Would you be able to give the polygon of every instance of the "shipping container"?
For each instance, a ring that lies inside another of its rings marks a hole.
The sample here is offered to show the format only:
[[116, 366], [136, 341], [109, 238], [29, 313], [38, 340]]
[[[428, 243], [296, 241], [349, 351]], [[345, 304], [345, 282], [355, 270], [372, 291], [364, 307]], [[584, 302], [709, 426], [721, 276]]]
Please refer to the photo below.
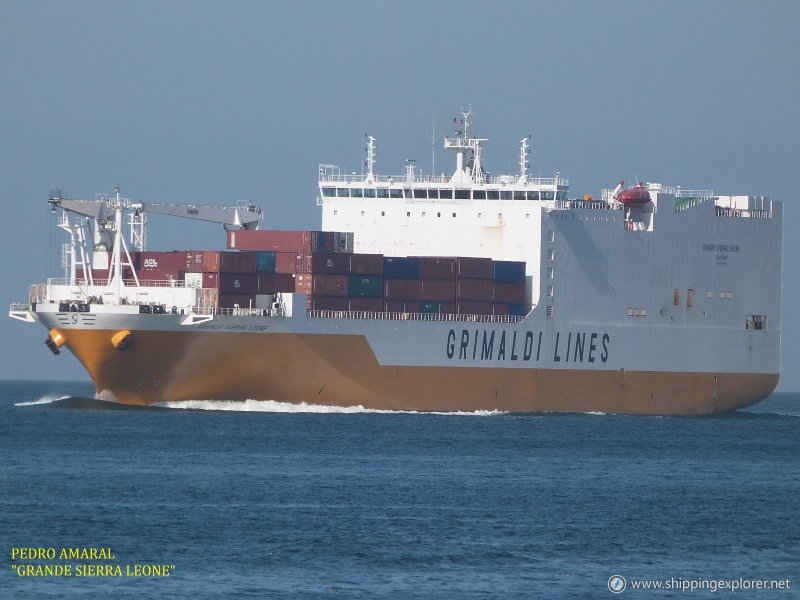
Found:
[[288, 293], [295, 291], [295, 278], [293, 274], [277, 273], [269, 273], [263, 272], [257, 274], [258, 284], [258, 294], [273, 294], [281, 292]]
[[424, 301], [420, 303], [420, 313], [425, 314], [439, 314], [440, 310], [440, 304], [437, 302]]
[[219, 308], [225, 308], [229, 309], [238, 307], [239, 308], [255, 308], [256, 304], [255, 294], [250, 295], [248, 294], [226, 294], [220, 293], [218, 304]]
[[491, 279], [460, 279], [457, 281], [456, 300], [469, 300], [488, 301], [492, 299], [493, 289]]
[[388, 278], [407, 279], [420, 279], [420, 259], [417, 257], [384, 257], [384, 276]]
[[276, 269], [276, 251], [265, 251], [256, 251], [256, 272], [269, 272], [274, 273]]
[[419, 313], [420, 307], [419, 302], [413, 301], [386, 300], [384, 304], [385, 306], [385, 312], [392, 313]]
[[301, 293], [305, 293], [310, 296], [312, 293], [312, 281], [313, 283], [312, 275], [308, 274], [297, 274], [295, 277], [295, 292]]
[[493, 261], [492, 268], [492, 279], [496, 282], [525, 282], [525, 262], [521, 261]]
[[353, 251], [353, 232], [292, 231], [288, 230], [232, 230], [227, 232], [227, 248], [242, 250], [268, 250], [282, 252], [323, 252], [348, 253]]
[[201, 288], [203, 281], [203, 277], [202, 273], [186, 273], [184, 277], [184, 286], [191, 288]]
[[525, 302], [525, 283], [524, 282], [505, 283], [507, 282], [495, 282], [493, 285], [493, 295], [492, 300], [496, 303], [514, 303], [521, 304]]
[[205, 251], [203, 254], [203, 272], [251, 273], [256, 273], [257, 252], [236, 252], [214, 251]]
[[394, 279], [384, 278], [384, 295], [387, 300], [419, 300], [421, 292], [421, 281], [413, 279]]
[[384, 271], [384, 258], [382, 254], [351, 254], [351, 268], [350, 272], [354, 274], [373, 275], [383, 275]]
[[381, 298], [351, 298], [349, 300], [349, 307], [350, 311], [359, 312], [384, 312], [384, 300]]
[[347, 312], [350, 310], [349, 305], [349, 300], [346, 296], [340, 297], [316, 296], [310, 297], [311, 303], [311, 308], [315, 310], [326, 310]]
[[492, 258], [470, 257], [459, 257], [456, 259], [457, 267], [457, 277], [465, 279], [491, 279], [492, 275]]
[[319, 252], [314, 252], [311, 258], [312, 273], [343, 274], [350, 274], [350, 261], [351, 255], [347, 253]]
[[219, 273], [212, 272], [208, 273], [203, 272], [202, 277], [202, 288], [219, 289]]
[[221, 295], [234, 294], [242, 294], [255, 295], [258, 291], [258, 276], [254, 273], [219, 273], [219, 289]]
[[382, 276], [378, 275], [348, 275], [348, 295], [351, 297], [376, 298], [383, 298], [384, 294], [384, 280]]
[[420, 257], [420, 277], [425, 280], [431, 280], [440, 279], [451, 280], [456, 278], [456, 258], [432, 257]]
[[[185, 253], [181, 252], [167, 252], [145, 251], [137, 253], [137, 260], [133, 263], [139, 272], [150, 272], [164, 274], [174, 274], [173, 278], [177, 278], [178, 271], [186, 271], [186, 261]], [[153, 279], [150, 277], [144, 277], [147, 279]]]
[[276, 252], [275, 268], [275, 272], [280, 273], [291, 273], [302, 272], [297, 270], [297, 265], [296, 264], [299, 252]]
[[320, 295], [323, 296], [348, 296], [348, 275], [314, 274], [312, 277], [312, 292], [314, 296]]
[[424, 301], [447, 302], [455, 301], [456, 297], [456, 281], [440, 279], [428, 280], [422, 279], [421, 284], [420, 299]]
[[458, 314], [465, 314], [488, 315], [492, 315], [492, 303], [489, 301], [458, 301], [457, 308]]
[[184, 251], [185, 267], [185, 271], [188, 273], [198, 273], [202, 272], [203, 262], [203, 251]]
[[454, 302], [439, 302], [439, 310], [440, 314], [457, 314], [457, 304]]
[[508, 306], [508, 314], [514, 316], [524, 316], [527, 314], [526, 305], [523, 303], [510, 303]]

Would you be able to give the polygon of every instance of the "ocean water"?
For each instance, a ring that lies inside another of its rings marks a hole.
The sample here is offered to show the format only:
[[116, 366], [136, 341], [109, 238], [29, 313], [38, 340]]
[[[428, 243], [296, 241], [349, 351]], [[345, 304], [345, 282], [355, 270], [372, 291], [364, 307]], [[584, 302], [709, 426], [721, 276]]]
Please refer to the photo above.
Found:
[[[96, 401], [89, 383], [0, 382], [1, 443], [0, 546], [4, 556], [0, 579], [2, 598], [73, 597], [100, 598], [612, 598], [609, 577], [623, 575], [627, 587], [618, 597], [686, 597], [679, 587], [697, 584], [690, 597], [782, 598], [800, 596], [800, 394], [777, 394], [744, 412], [710, 417], [637, 417], [593, 414], [535, 415], [492, 413], [445, 415], [326, 409], [251, 402], [204, 402], [185, 407], [127, 408]], [[755, 590], [753, 580], [780, 581], [784, 589]], [[635, 589], [649, 579], [662, 584], [661, 591]], [[69, 575], [51, 574], [56, 566], [70, 569]]]

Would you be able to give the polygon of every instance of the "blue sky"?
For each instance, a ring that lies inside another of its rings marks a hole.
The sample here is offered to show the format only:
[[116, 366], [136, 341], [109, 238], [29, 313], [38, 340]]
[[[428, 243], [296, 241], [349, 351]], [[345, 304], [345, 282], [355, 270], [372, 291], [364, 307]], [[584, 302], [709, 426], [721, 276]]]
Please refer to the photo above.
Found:
[[[441, 135], [460, 107], [473, 106], [475, 132], [487, 138], [485, 164], [493, 174], [517, 169], [517, 139], [533, 134], [532, 174], [559, 172], [570, 180], [573, 195], [595, 194], [621, 180], [641, 179], [720, 193], [762, 194], [785, 202], [782, 390], [800, 390], [800, 370], [795, 369], [800, 321], [795, 305], [800, 285], [794, 254], [798, 244], [797, 171], [800, 83], [800, 3], [791, 1], [551, 2], [516, 1], [294, 2], [52, 2], [3, 0], [0, 9], [0, 184], [3, 305], [27, 298], [27, 285], [55, 274], [57, 249], [64, 240], [45, 205], [49, 189], [60, 188], [73, 197], [91, 197], [120, 185], [126, 197], [143, 202], [228, 203], [247, 198], [264, 208], [269, 226], [276, 228], [319, 228], [321, 214], [315, 204], [317, 164], [333, 162], [355, 172], [361, 169], [363, 133], [378, 137], [377, 172], [398, 174], [409, 157], [430, 173], [432, 123]], [[45, 330], [0, 318], [0, 378], [84, 379], [86, 374], [71, 355], [51, 356], [42, 343]], [[153, 218], [148, 236], [151, 249], [223, 248], [225, 236], [217, 226]], [[451, 160], [437, 149], [437, 171]]]

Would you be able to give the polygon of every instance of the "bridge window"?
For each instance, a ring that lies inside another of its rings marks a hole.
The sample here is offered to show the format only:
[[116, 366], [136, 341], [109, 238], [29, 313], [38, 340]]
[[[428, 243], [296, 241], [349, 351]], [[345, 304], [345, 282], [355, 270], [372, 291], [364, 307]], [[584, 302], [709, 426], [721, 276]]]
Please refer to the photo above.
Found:
[[539, 191], [537, 190], [535, 191], [528, 191], [527, 194], [527, 199], [530, 200], [539, 200]]
[[513, 199], [516, 200], [526, 200], [527, 198], [527, 194], [525, 190], [517, 190], [513, 192]]
[[380, 198], [388, 198], [389, 196], [389, 192], [388, 188], [377, 188], [377, 197]]
[[453, 190], [451, 189], [441, 189], [440, 192], [440, 198], [443, 199], [452, 199], [453, 197]]
[[431, 199], [438, 199], [439, 197], [438, 189], [429, 189], [428, 192], [428, 197]]
[[456, 189], [455, 192], [455, 199], [470, 199], [470, 190], [468, 189]]
[[487, 197], [487, 199], [494, 200], [500, 199], [499, 198], [499, 191], [497, 190], [488, 190], [486, 191]]
[[500, 199], [503, 200], [511, 200], [512, 198], [512, 192], [509, 190], [501, 190], [500, 193]]
[[329, 187], [323, 187], [322, 192], [324, 197], [335, 197], [335, 188]]
[[473, 190], [473, 198], [476, 199], [486, 199], [486, 191], [484, 190]]
[[423, 199], [427, 199], [427, 190], [425, 189], [421, 189], [417, 188], [413, 190], [413, 197], [416, 198]]
[[541, 200], [553, 200], [554, 198], [554, 192], [552, 191], [541, 191]]
[[402, 198], [403, 196], [402, 189], [398, 188], [390, 188], [390, 194], [391, 198]]
[[373, 188], [367, 188], [365, 189], [364, 190], [364, 197], [373, 198], [377, 197], [376, 196], [376, 190]]
[[363, 189], [361, 188], [352, 188], [351, 187], [350, 192], [351, 197], [355, 197], [358, 198], [363, 197]]
[[349, 189], [347, 188], [337, 188], [337, 196], [340, 197], [350, 197]]

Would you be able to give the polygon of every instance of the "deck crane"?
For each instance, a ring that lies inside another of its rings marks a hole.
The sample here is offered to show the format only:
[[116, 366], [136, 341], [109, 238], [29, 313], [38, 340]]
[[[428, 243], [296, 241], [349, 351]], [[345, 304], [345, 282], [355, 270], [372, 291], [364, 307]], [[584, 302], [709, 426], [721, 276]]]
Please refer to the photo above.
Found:
[[[213, 206], [199, 205], [134, 203], [121, 196], [119, 186], [115, 186], [114, 195], [99, 194], [94, 200], [65, 198], [60, 190], [52, 190], [48, 201], [54, 213], [59, 207], [63, 212], [58, 225], [70, 234], [71, 240], [67, 253], [71, 254], [69, 278], [71, 285], [75, 283], [77, 266], [81, 266], [91, 285], [91, 270], [88, 263], [89, 250], [85, 246], [91, 239], [94, 267], [108, 268], [109, 287], [122, 287], [122, 267], [127, 266], [131, 268], [137, 286], [138, 280], [129, 252], [145, 250], [147, 214], [161, 214], [220, 223], [224, 227], [237, 226], [243, 229], [259, 229], [263, 219], [263, 213], [261, 209], [248, 201], [239, 201], [236, 206]], [[130, 247], [122, 236], [123, 214], [129, 212], [130, 236]], [[91, 236], [87, 235], [86, 228], [91, 228]], [[70, 214], [79, 217], [70, 220]]]

